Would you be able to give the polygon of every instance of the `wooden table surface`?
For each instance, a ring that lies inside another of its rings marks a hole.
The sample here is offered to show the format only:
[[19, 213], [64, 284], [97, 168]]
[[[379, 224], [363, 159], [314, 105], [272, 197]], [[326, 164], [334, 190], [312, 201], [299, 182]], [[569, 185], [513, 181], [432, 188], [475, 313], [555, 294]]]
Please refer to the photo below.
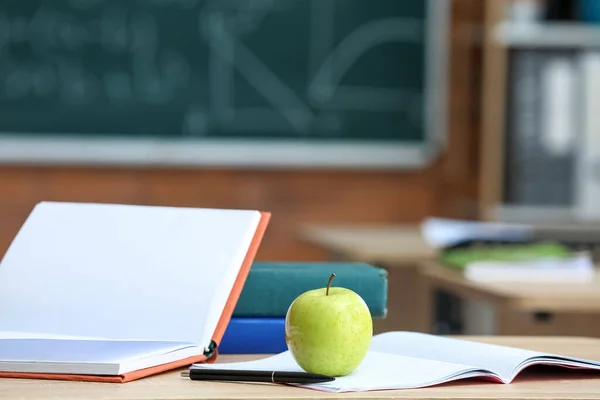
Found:
[[427, 244], [422, 237], [418, 226], [342, 226], [308, 225], [303, 228], [301, 232], [302, 239], [308, 242], [325, 248], [350, 260], [368, 262], [379, 262], [396, 267], [401, 267], [415, 261], [435, 259], [437, 255], [436, 251]]
[[512, 308], [524, 311], [575, 312], [587, 313], [600, 311], [600, 272], [594, 281], [579, 283], [554, 283], [484, 282], [476, 282], [468, 280], [459, 272], [451, 270], [434, 262], [426, 262], [421, 270], [422, 274], [427, 277], [429, 282], [457, 294], [472, 298], [479, 298], [483, 300], [504, 301]]
[[[299, 388], [268, 384], [220, 383], [212, 382], [194, 382], [180, 377], [179, 372], [172, 372], [124, 384], [115, 384], [11, 379], [0, 379], [0, 399], [23, 400], [68, 400], [79, 399], [102, 400], [161, 400], [190, 399], [328, 399], [336, 398], [347, 399], [387, 399], [391, 398], [408, 399], [446, 399], [453, 400], [466, 399], [600, 399], [600, 373], [587, 373], [564, 369], [558, 372], [546, 373], [542, 375], [526, 371], [523, 377], [508, 385], [488, 382], [462, 381], [423, 389], [334, 394]], [[469, 339], [573, 356], [600, 360], [600, 340], [587, 338], [537, 337], [469, 337]], [[253, 358], [258, 356], [221, 356], [220, 362], [236, 361]]]

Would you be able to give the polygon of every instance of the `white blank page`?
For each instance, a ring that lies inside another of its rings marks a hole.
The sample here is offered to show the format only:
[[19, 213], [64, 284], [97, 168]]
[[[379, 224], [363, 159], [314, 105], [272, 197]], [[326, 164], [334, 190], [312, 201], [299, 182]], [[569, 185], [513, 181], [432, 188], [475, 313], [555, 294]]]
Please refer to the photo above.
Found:
[[491, 371], [506, 379], [510, 379], [515, 369], [525, 360], [531, 357], [544, 355], [542, 353], [502, 346], [480, 343], [413, 332], [389, 332], [373, 336], [371, 350], [427, 359], [464, 364]]
[[167, 353], [185, 348], [186, 344], [171, 342], [134, 341], [83, 340], [43, 339], [0, 339], [0, 358], [1, 362], [62, 363], [113, 363], [118, 364], [123, 362]]
[[[449, 363], [414, 358], [391, 354], [369, 351], [361, 364], [349, 375], [342, 377], [337, 377], [335, 381], [303, 386], [324, 391], [335, 392], [363, 391], [389, 389], [403, 389], [425, 387], [460, 378], [469, 376], [475, 372], [472, 367]], [[204, 369], [222, 369], [277, 371], [292, 371], [299, 372], [303, 371], [294, 360], [292, 354], [288, 351], [277, 355], [255, 361], [232, 363], [200, 364], [194, 365], [193, 368]]]
[[192, 342], [207, 346], [241, 265], [251, 243], [260, 218], [259, 211], [201, 209], [72, 203], [39, 203], [16, 237], [0, 265], [0, 331], [41, 332], [49, 334], [119, 339]]

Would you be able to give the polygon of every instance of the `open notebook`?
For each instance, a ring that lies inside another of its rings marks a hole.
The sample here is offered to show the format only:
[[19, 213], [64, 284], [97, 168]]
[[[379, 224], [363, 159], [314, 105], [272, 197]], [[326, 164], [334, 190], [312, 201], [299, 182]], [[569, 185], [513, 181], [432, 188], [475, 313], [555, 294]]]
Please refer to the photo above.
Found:
[[[514, 348], [425, 334], [408, 332], [389, 332], [374, 336], [370, 350], [360, 366], [349, 375], [324, 383], [299, 386], [330, 392], [341, 392], [420, 388], [467, 378], [485, 378], [509, 384], [524, 368], [537, 364], [555, 365], [574, 368], [586, 368], [600, 370], [600, 362], [542, 353]], [[278, 371], [302, 371], [288, 351], [274, 356], [255, 361], [223, 364], [192, 365], [192, 368], [212, 368]]]
[[42, 202], [36, 206], [20, 230], [0, 264], [0, 376], [123, 382], [196, 362], [212, 361], [241, 291], [269, 219], [269, 214], [256, 211], [75, 203]]

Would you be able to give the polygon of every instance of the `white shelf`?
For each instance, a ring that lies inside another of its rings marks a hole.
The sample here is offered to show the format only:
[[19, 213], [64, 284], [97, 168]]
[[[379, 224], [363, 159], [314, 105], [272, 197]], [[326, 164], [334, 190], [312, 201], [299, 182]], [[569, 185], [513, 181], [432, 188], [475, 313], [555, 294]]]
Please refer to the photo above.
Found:
[[493, 211], [495, 220], [510, 223], [538, 223], [553, 222], [551, 223], [561, 222], [565, 223], [572, 222], [577, 220], [573, 207], [557, 207], [543, 206], [521, 205], [497, 204]]
[[589, 24], [579, 23], [529, 23], [531, 24], [503, 22], [497, 26], [495, 32], [495, 40], [505, 46], [513, 48], [596, 48], [600, 49], [600, 25], [597, 26]]

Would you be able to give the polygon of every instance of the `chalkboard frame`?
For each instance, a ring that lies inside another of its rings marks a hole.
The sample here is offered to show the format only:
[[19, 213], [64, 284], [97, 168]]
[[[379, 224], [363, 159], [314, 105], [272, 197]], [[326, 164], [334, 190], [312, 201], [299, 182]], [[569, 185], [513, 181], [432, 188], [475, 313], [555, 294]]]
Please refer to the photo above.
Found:
[[54, 136], [39, 136], [23, 133], [0, 132], [0, 164], [115, 166], [201, 166], [224, 167], [291, 168], [381, 169], [418, 169], [428, 166], [444, 148], [447, 140], [447, 83], [449, 21], [451, 0], [426, 0], [429, 16], [427, 23], [427, 62], [425, 100], [426, 107], [425, 114], [426, 129], [424, 141], [415, 143], [381, 142], [327, 142], [260, 140], [211, 140], [139, 138], [76, 138], [58, 133]]

